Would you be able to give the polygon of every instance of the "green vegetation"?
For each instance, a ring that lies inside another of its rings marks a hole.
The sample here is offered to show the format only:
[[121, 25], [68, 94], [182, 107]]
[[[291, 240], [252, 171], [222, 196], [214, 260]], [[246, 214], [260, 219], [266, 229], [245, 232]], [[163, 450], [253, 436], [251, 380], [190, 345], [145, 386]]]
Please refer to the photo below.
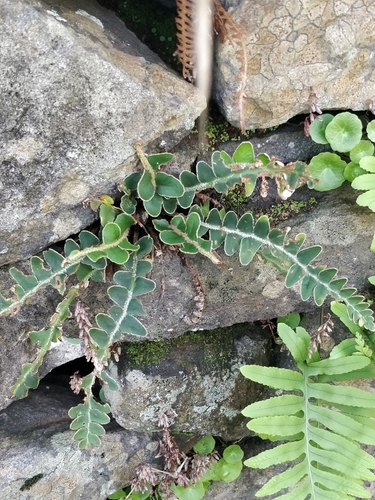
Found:
[[[231, 358], [233, 343], [233, 335], [230, 328], [218, 328], [218, 329], [207, 331], [189, 332], [177, 338], [160, 341], [152, 341], [132, 342], [126, 343], [123, 350], [126, 357], [126, 361], [129, 368], [133, 368], [138, 367], [143, 368], [160, 363], [167, 358], [169, 354], [182, 345], [190, 343], [198, 346], [199, 350], [202, 354], [203, 367], [209, 369], [209, 368], [224, 369]], [[184, 361], [190, 365], [191, 360], [187, 359]]]
[[[233, 482], [240, 474], [243, 466], [242, 461], [244, 453], [237, 444], [228, 446], [224, 450], [221, 459], [215, 449], [215, 439], [209, 435], [197, 442], [193, 448], [194, 454], [187, 456], [179, 452], [177, 445], [173, 437], [169, 432], [169, 423], [168, 418], [164, 418], [163, 441], [173, 443], [170, 447], [160, 445], [160, 455], [164, 457], [166, 464], [173, 464], [171, 468], [167, 466], [163, 471], [154, 468], [146, 464], [137, 469], [137, 477], [133, 481], [131, 486], [117, 491], [108, 497], [108, 500], [128, 499], [133, 500], [147, 500], [151, 498], [161, 499], [169, 497], [172, 491], [178, 500], [201, 500], [204, 496], [207, 489], [213, 481], [223, 481], [227, 483]], [[183, 460], [184, 467], [178, 466], [181, 462], [177, 459]]]
[[161, 58], [167, 64], [181, 73], [181, 65], [174, 54], [177, 46], [177, 41], [175, 19], [175, 13], [165, 8], [161, 5], [151, 0], [125, 0], [120, 9], [119, 15], [129, 29], [135, 33], [139, 39]]
[[243, 410], [243, 414], [251, 419], [248, 425], [249, 429], [259, 434], [264, 439], [281, 440], [285, 443], [263, 452], [245, 461], [245, 466], [261, 469], [280, 464], [289, 463], [288, 469], [272, 477], [257, 493], [257, 497], [274, 495], [284, 490], [284, 494], [272, 498], [287, 500], [303, 500], [307, 498], [336, 500], [360, 498], [371, 498], [371, 494], [363, 485], [364, 481], [374, 481], [375, 475], [369, 470], [375, 468], [375, 458], [360, 448], [356, 442], [375, 445], [375, 431], [372, 420], [375, 413], [375, 394], [346, 385], [340, 385], [339, 381], [348, 381], [374, 377], [375, 373], [371, 350], [363, 350], [362, 337], [353, 339], [350, 349], [346, 340], [333, 349], [328, 359], [320, 360], [319, 351], [311, 347], [312, 339], [305, 329], [297, 327], [295, 331], [285, 323], [278, 323], [278, 334], [292, 355], [297, 366], [297, 371], [287, 369], [250, 365], [241, 367], [242, 374], [251, 380], [288, 393], [251, 404]]

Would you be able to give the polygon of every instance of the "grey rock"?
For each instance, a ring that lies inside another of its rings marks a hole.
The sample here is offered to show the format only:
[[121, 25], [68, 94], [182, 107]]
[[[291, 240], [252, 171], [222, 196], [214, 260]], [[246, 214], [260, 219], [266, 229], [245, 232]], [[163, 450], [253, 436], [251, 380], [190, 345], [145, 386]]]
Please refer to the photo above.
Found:
[[[68, 415], [68, 409], [82, 402], [82, 397], [74, 394], [70, 389], [68, 383], [69, 377], [61, 374], [56, 374], [43, 380], [37, 390], [31, 391], [28, 398], [14, 402], [6, 409], [0, 412], [0, 480], [1, 486], [0, 499], [21, 498], [27, 500], [57, 499], [76, 500], [105, 500], [108, 495], [130, 483], [134, 476], [135, 467], [146, 462], [159, 469], [163, 468], [163, 460], [155, 457], [158, 453], [160, 432], [154, 434], [134, 432], [123, 429], [112, 420], [105, 428], [106, 432], [100, 445], [90, 450], [80, 450], [77, 443], [73, 439], [73, 431], [68, 430], [71, 420]], [[187, 453], [200, 437], [179, 435], [175, 438], [181, 451]]]
[[196, 89], [166, 67], [163, 62], [137, 39], [113, 13], [88, 0], [45, 0], [37, 3], [31, 0], [3, 0], [0, 5], [0, 35], [2, 42], [0, 52], [0, 133], [0, 264], [21, 260], [87, 226], [94, 220], [94, 214], [81, 206], [84, 199], [105, 193], [116, 194], [116, 183], [136, 168], [134, 143], [139, 140], [146, 150], [155, 151], [160, 145], [169, 149], [186, 136], [206, 104]]
[[[374, 67], [372, 61], [372, 43], [375, 33], [375, 28], [372, 21], [375, 11], [373, 2], [330, 2], [319, 0], [312, 4], [307, 0], [282, 2], [258, 0], [252, 1], [226, 0], [225, 7], [240, 28], [242, 45], [235, 40], [231, 27], [225, 42], [217, 44], [213, 83], [213, 94], [222, 112], [233, 125], [240, 126], [238, 93], [242, 89], [245, 95], [243, 110], [247, 129], [269, 127], [283, 123], [295, 115], [309, 113], [310, 94], [316, 94], [316, 101], [321, 109], [341, 109], [364, 110], [369, 108], [373, 94]], [[243, 47], [245, 47], [247, 74], [240, 68], [244, 66]]]
[[[147, 432], [155, 431], [161, 414], [173, 407], [178, 416], [171, 427], [172, 431], [205, 435], [209, 434], [219, 436], [226, 440], [238, 439], [249, 434], [245, 420], [241, 413], [244, 406], [258, 400], [261, 394], [260, 386], [244, 378], [238, 369], [243, 365], [257, 363], [263, 365], [269, 364], [270, 348], [269, 335], [258, 327], [246, 323], [229, 328], [211, 332], [205, 332], [184, 338], [180, 338], [168, 348], [169, 341], [163, 342], [161, 349], [164, 353], [160, 355], [158, 360], [143, 366], [139, 363], [131, 363], [125, 343], [119, 363], [109, 365], [109, 373], [118, 383], [120, 391], [112, 391], [104, 387], [106, 398], [111, 406], [112, 413], [116, 421], [126, 429]], [[149, 346], [139, 345], [141, 352], [153, 349], [155, 342], [148, 342]]]

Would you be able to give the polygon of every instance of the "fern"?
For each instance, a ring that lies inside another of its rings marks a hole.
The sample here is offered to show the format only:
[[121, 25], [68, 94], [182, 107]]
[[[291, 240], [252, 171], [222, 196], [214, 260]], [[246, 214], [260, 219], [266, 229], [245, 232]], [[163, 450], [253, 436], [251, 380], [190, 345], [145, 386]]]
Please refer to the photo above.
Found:
[[100, 438], [105, 432], [103, 425], [109, 423], [110, 419], [108, 415], [110, 408], [108, 404], [102, 404], [97, 402], [92, 394], [92, 386], [94, 385], [96, 373], [94, 372], [81, 379], [80, 383], [80, 387], [85, 393], [85, 401], [77, 406], [70, 409], [68, 413], [73, 420], [70, 426], [71, 429], [76, 431], [73, 438], [79, 443], [79, 448], [88, 448], [100, 445]]
[[298, 394], [283, 395], [249, 405], [241, 412], [251, 419], [247, 426], [262, 437], [289, 441], [270, 450], [265, 451], [245, 461], [245, 465], [255, 468], [263, 468], [291, 461], [291, 468], [273, 477], [255, 495], [260, 497], [277, 494], [283, 489], [294, 488], [289, 492], [273, 498], [288, 500], [304, 500], [308, 497], [318, 500], [338, 500], [360, 498], [371, 498], [371, 493], [362, 486], [363, 481], [373, 481], [375, 476], [369, 469], [375, 469], [375, 458], [361, 449], [357, 442], [375, 445], [375, 430], [372, 419], [375, 415], [375, 395], [371, 393], [349, 386], [332, 385], [331, 381], [335, 376], [344, 374], [350, 379], [357, 379], [359, 370], [365, 370], [370, 364], [370, 359], [362, 355], [319, 360], [317, 352], [311, 360], [308, 353], [311, 336], [302, 328], [297, 328], [296, 333], [288, 326], [282, 323], [278, 327], [278, 333], [292, 354], [299, 371], [253, 365], [244, 366], [240, 370], [245, 377], [275, 389], [297, 392]]
[[138, 242], [138, 250], [134, 253], [125, 265], [125, 271], [118, 271], [114, 276], [115, 285], [109, 287], [107, 293], [116, 305], [111, 307], [107, 314], [100, 313], [96, 317], [96, 321], [99, 328], [90, 328], [89, 335], [92, 340], [99, 348], [96, 354], [96, 358], [105, 363], [110, 356], [110, 348], [115, 342], [119, 340], [122, 334], [128, 334], [140, 336], [144, 336], [148, 333], [143, 325], [135, 316], [145, 316], [141, 303], [136, 297], [153, 291], [155, 287], [155, 282], [145, 277], [152, 270], [152, 264], [150, 260], [141, 259], [151, 252], [153, 242], [150, 237], [143, 237]]
[[[76, 266], [69, 263], [63, 264], [64, 258], [54, 250], [50, 249], [43, 253], [44, 260], [36, 256], [32, 257], [30, 261], [32, 274], [27, 276], [17, 269], [12, 267], [9, 272], [17, 284], [13, 288], [14, 292], [14, 296], [10, 298], [6, 298], [0, 295], [0, 315], [14, 315], [25, 302], [36, 293], [47, 286], [50, 285], [57, 289], [61, 295], [65, 292], [66, 282], [66, 278], [75, 271]], [[47, 264], [47, 269], [44, 264]]]
[[[148, 235], [138, 239], [136, 230], [133, 243], [129, 241], [129, 233], [136, 221], [144, 227], [135, 212], [140, 202], [151, 217], [158, 217], [163, 209], [171, 217], [152, 220], [162, 243], [180, 247], [181, 251], [188, 254], [200, 253], [219, 266], [225, 264], [217, 251], [222, 245], [226, 255], [231, 256], [238, 252], [241, 264], [247, 266], [256, 255], [273, 264], [285, 277], [286, 288], [300, 283], [300, 293], [303, 300], [313, 297], [317, 305], [321, 305], [329, 294], [339, 303], [339, 316], [358, 337], [352, 344], [345, 344], [332, 354], [332, 363], [335, 357], [357, 358], [357, 368], [332, 375], [321, 371], [320, 378], [330, 376], [332, 380], [349, 375], [374, 376], [374, 371], [367, 366], [359, 367], [360, 360], [373, 355], [373, 333], [375, 326], [369, 304], [352, 288], [346, 287], [346, 280], [336, 278], [337, 270], [311, 264], [321, 251], [320, 245], [302, 249], [306, 235], [301, 234], [291, 241], [286, 239], [287, 232], [271, 228], [266, 215], [255, 221], [249, 212], [238, 218], [235, 212], [192, 206], [196, 193], [211, 188], [223, 194], [238, 184], [244, 185], [247, 195], [252, 192], [258, 178], [274, 177], [280, 196], [286, 198], [299, 186], [310, 179], [304, 164], [299, 162], [285, 165], [265, 155], [255, 156], [251, 143], [245, 142], [238, 147], [231, 158], [226, 152], [213, 152], [211, 165], [202, 161], [197, 163], [196, 172], [182, 171], [178, 179], [159, 169], [174, 156], [168, 153], [146, 156], [138, 143], [135, 148], [143, 166], [142, 172], [135, 172], [126, 177], [120, 187], [123, 192], [119, 207], [114, 206], [114, 199], [104, 195], [90, 202], [92, 208], [99, 211], [101, 228], [97, 236], [88, 231], [81, 231], [77, 241], [70, 239], [66, 241], [63, 256], [50, 249], [43, 253], [43, 258], [35, 257], [31, 258], [31, 275], [25, 275], [13, 267], [10, 272], [16, 282], [13, 298], [0, 297], [0, 315], [13, 314], [33, 295], [50, 284], [64, 296], [68, 277], [74, 273], [80, 284], [71, 288], [59, 305], [48, 327], [30, 335], [31, 341], [39, 344], [40, 349], [34, 361], [25, 365], [19, 378], [12, 388], [12, 392], [21, 398], [38, 385], [38, 370], [45, 354], [53, 343], [61, 338], [61, 325], [70, 313], [69, 309], [76, 301], [75, 314], [80, 327], [79, 337], [85, 357], [94, 363], [94, 372], [81, 380], [78, 376], [72, 376], [72, 385], [76, 393], [83, 389], [86, 395], [84, 403], [70, 411], [80, 448], [98, 444], [108, 418], [109, 407], [96, 401], [91, 390], [97, 377], [112, 390], [117, 390], [117, 384], [104, 369], [115, 347], [124, 334], [146, 336], [147, 330], [138, 318], [145, 315], [139, 297], [154, 290], [156, 284], [147, 277], [152, 268], [152, 261], [147, 257], [153, 249], [153, 240]], [[96, 325], [92, 327], [85, 308], [79, 298], [79, 291], [91, 281], [103, 281], [108, 260], [123, 267], [113, 275], [114, 284], [108, 288], [108, 295], [114, 303], [109, 310], [96, 315]], [[198, 277], [194, 275], [199, 309], [192, 321], [186, 316], [182, 319], [189, 324], [197, 323], [201, 318], [204, 306], [204, 296]], [[184, 215], [177, 213], [179, 205], [184, 211]], [[345, 413], [351, 413], [348, 409], [340, 408]]]
[[[223, 218], [217, 209], [213, 208], [205, 219], [199, 207], [194, 206], [187, 217], [178, 214], [169, 222], [165, 219], [153, 221], [155, 227], [160, 233], [160, 238], [164, 243], [172, 245], [181, 245], [181, 251], [192, 254], [201, 253], [209, 258], [215, 263], [220, 263], [215, 250], [223, 244], [226, 255], [230, 256], [238, 251], [240, 263], [245, 266], [249, 264], [257, 253], [264, 257], [272, 263], [277, 262], [277, 268], [286, 271], [285, 286], [289, 288], [300, 282], [300, 292], [302, 299], [306, 300], [313, 296], [316, 304], [322, 305], [327, 295], [331, 295], [335, 300], [344, 302], [350, 319], [371, 331], [375, 331], [375, 325], [372, 312], [362, 296], [356, 294], [356, 289], [345, 287], [346, 280], [336, 278], [337, 270], [321, 266], [315, 267], [309, 264], [321, 253], [321, 247], [317, 246], [301, 249], [306, 235], [301, 234], [294, 240], [285, 240], [287, 232], [277, 229], [270, 229], [268, 218], [264, 216], [260, 217], [255, 224], [252, 214], [246, 212], [239, 220], [235, 213], [229, 210]], [[202, 238], [209, 230], [209, 239]], [[261, 250], [265, 246], [266, 252]]]
[[[189, 208], [193, 202], [196, 193], [208, 189], [214, 189], [220, 193], [225, 193], [236, 185], [244, 183], [247, 196], [250, 196], [254, 189], [257, 179], [271, 177], [275, 179], [280, 197], [286, 200], [296, 189], [307, 181], [308, 177], [305, 170], [305, 164], [301, 162], [291, 163], [285, 165], [263, 154], [255, 157], [253, 146], [250, 142], [244, 142], [237, 148], [232, 157], [225, 152], [216, 151], [212, 155], [212, 166], [204, 161], [199, 161], [196, 167], [196, 174], [185, 169], [180, 173], [179, 180], [164, 173], [156, 173], [157, 168], [171, 160], [171, 155], [165, 154], [145, 156], [138, 145], [137, 150], [144, 168], [144, 173], [135, 172], [127, 176], [120, 187], [125, 193], [121, 200], [120, 206], [125, 213], [134, 214], [136, 210], [137, 198], [142, 198], [145, 210], [153, 217], [159, 217], [163, 207], [167, 214], [175, 214], [178, 205], [184, 209]], [[154, 181], [155, 186], [151, 187]]]
[[31, 342], [39, 344], [40, 348], [39, 352], [36, 358], [33, 362], [23, 365], [22, 370], [22, 374], [11, 388], [11, 392], [19, 398], [27, 396], [29, 389], [36, 389], [39, 383], [39, 378], [37, 374], [38, 370], [42, 363], [44, 357], [50, 348], [52, 343], [61, 339], [61, 327], [63, 322], [69, 315], [69, 307], [75, 299], [78, 291], [78, 287], [72, 287], [69, 291], [66, 298], [56, 307], [56, 312], [51, 319], [49, 328], [38, 331], [34, 331], [29, 334]]

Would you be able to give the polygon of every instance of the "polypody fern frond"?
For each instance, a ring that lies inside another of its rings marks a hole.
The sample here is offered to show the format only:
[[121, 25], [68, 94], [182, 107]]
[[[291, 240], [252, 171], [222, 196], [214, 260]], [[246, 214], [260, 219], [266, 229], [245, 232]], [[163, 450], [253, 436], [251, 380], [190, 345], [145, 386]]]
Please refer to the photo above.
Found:
[[169, 214], [175, 213], [178, 205], [185, 209], [191, 206], [197, 192], [212, 188], [223, 194], [238, 184], [244, 184], [248, 197], [252, 192], [258, 177], [271, 177], [275, 179], [280, 197], [285, 199], [291, 195], [295, 189], [305, 183], [308, 179], [305, 169], [305, 164], [301, 162], [291, 163], [285, 165], [262, 154], [255, 158], [253, 146], [250, 142], [244, 142], [237, 148], [232, 157], [225, 152], [216, 151], [212, 155], [211, 165], [204, 161], [198, 161], [195, 174], [189, 170], [184, 170], [180, 173], [179, 180], [163, 172], [156, 172], [162, 164], [167, 163], [174, 156], [166, 153], [146, 156], [138, 146], [137, 151], [144, 168], [144, 173], [135, 172], [127, 176], [120, 187], [125, 193], [121, 201], [121, 207], [125, 213], [132, 214], [136, 211], [136, 201], [137, 197], [141, 198], [145, 209], [153, 218], [160, 215], [162, 208]]
[[[269, 221], [266, 215], [261, 217], [255, 223], [251, 213], [245, 213], [239, 220], [235, 212], [229, 211], [224, 216], [214, 207], [205, 219], [199, 207], [194, 206], [187, 217], [178, 214], [169, 222], [165, 220], [153, 220], [155, 228], [160, 232], [160, 238], [164, 243], [174, 245], [181, 245], [181, 251], [188, 253], [195, 253], [199, 252], [208, 257], [214, 262], [215, 250], [223, 244], [226, 255], [230, 256], [238, 251], [240, 263], [245, 266], [249, 264], [257, 252], [279, 268], [283, 268], [286, 274], [285, 286], [289, 288], [300, 282], [300, 293], [303, 300], [307, 300], [313, 295], [316, 304], [320, 306], [328, 295], [332, 296], [335, 300], [344, 302], [347, 308], [349, 318], [360, 325], [371, 331], [375, 331], [375, 325], [372, 312], [362, 296], [356, 294], [355, 288], [345, 288], [346, 280], [335, 278], [338, 270], [321, 266], [313, 267], [310, 263], [319, 255], [322, 249], [319, 245], [301, 249], [305, 239], [305, 234], [300, 234], [293, 240], [285, 240], [287, 232], [279, 229], [270, 229]], [[209, 231], [209, 239], [201, 238]]]
[[21, 398], [27, 396], [29, 389], [36, 389], [39, 383], [39, 378], [37, 374], [38, 370], [42, 363], [44, 357], [50, 348], [52, 343], [61, 339], [61, 327], [63, 322], [69, 315], [69, 307], [75, 299], [78, 291], [78, 287], [72, 287], [69, 291], [66, 297], [56, 308], [56, 313], [52, 316], [49, 328], [38, 331], [34, 331], [29, 334], [30, 341], [39, 344], [40, 349], [36, 358], [33, 362], [23, 365], [22, 370], [22, 374], [11, 388], [11, 392], [16, 396]]
[[70, 426], [71, 429], [76, 431], [73, 438], [79, 443], [79, 448], [88, 448], [100, 445], [100, 436], [104, 435], [105, 431], [102, 425], [109, 423], [110, 419], [107, 414], [111, 411], [108, 404], [101, 404], [96, 401], [92, 393], [92, 386], [94, 386], [96, 374], [93, 372], [83, 378], [80, 384], [80, 388], [84, 390], [86, 395], [84, 402], [70, 409], [68, 413], [73, 420]]
[[140, 336], [145, 336], [147, 332], [144, 326], [135, 316], [141, 316], [145, 315], [141, 304], [137, 297], [155, 290], [155, 282], [145, 277], [152, 269], [152, 262], [143, 258], [151, 252], [153, 242], [150, 237], [143, 237], [137, 243], [138, 250], [134, 252], [125, 264], [125, 271], [120, 271], [116, 272], [113, 278], [116, 285], [109, 287], [107, 293], [116, 305], [112, 306], [108, 311], [108, 314], [101, 313], [96, 316], [96, 320], [98, 327], [89, 329], [89, 335], [93, 341], [98, 347], [96, 357], [104, 362], [110, 357], [109, 347], [120, 338], [123, 333]]
[[17, 284], [14, 287], [14, 297], [7, 299], [0, 295], [0, 315], [15, 314], [24, 303], [28, 299], [40, 290], [50, 285], [57, 289], [60, 294], [64, 294], [67, 276], [74, 272], [77, 266], [71, 263], [67, 263], [63, 264], [64, 258], [54, 250], [50, 249], [42, 253], [44, 260], [36, 256], [32, 257], [30, 261], [32, 274], [27, 276], [17, 269], [12, 267], [9, 272]]
[[[371, 498], [371, 493], [362, 486], [363, 481], [373, 481], [375, 476], [369, 469], [375, 469], [375, 459], [360, 448], [357, 442], [375, 445], [375, 430], [372, 419], [375, 415], [375, 394], [349, 386], [332, 385], [329, 378], [343, 373], [356, 380], [358, 371], [369, 365], [370, 359], [362, 355], [316, 361], [309, 360], [310, 335], [302, 328], [297, 328], [296, 333], [288, 326], [281, 323], [278, 328], [278, 333], [292, 354], [299, 371], [253, 365], [244, 366], [240, 370], [245, 377], [275, 389], [297, 392], [298, 394], [283, 395], [254, 403], [245, 408], [242, 413], [251, 419], [247, 426], [262, 437], [269, 437], [273, 440], [285, 440], [289, 442], [263, 452], [245, 461], [245, 465], [255, 468], [266, 468], [272, 465], [291, 462], [289, 469], [273, 477], [255, 495], [261, 497], [278, 493], [282, 490], [292, 488], [289, 492], [273, 498], [287, 500], [304, 500], [308, 497], [315, 500], [338, 500], [360, 498]], [[322, 376], [327, 380], [323, 384]]]

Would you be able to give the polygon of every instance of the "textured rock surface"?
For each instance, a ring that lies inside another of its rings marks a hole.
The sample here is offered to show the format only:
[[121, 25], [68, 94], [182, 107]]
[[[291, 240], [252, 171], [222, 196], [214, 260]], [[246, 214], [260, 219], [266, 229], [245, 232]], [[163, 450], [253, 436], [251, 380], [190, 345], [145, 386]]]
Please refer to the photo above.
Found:
[[[141, 463], [148, 463], [158, 468], [163, 466], [162, 460], [156, 457], [158, 451], [160, 434], [155, 434], [132, 432], [121, 428], [113, 421], [106, 426], [106, 433], [103, 437], [101, 445], [90, 450], [80, 450], [73, 440], [73, 431], [69, 430], [70, 420], [68, 413], [69, 408], [82, 402], [82, 398], [71, 391], [68, 384], [68, 377], [60, 374], [43, 380], [37, 390], [31, 391], [28, 398], [15, 402], [0, 413], [0, 468], [1, 500], [19, 499], [28, 500], [50, 499], [57, 500], [105, 500], [109, 494], [130, 483], [133, 478], [135, 468]], [[187, 453], [200, 437], [198, 436], [177, 436], [176, 440], [181, 450]]]
[[93, 213], [84, 209], [81, 202], [86, 198], [116, 192], [116, 183], [135, 168], [134, 143], [138, 140], [153, 150], [162, 143], [168, 150], [189, 132], [205, 105], [194, 87], [166, 68], [159, 58], [139, 41], [112, 12], [107, 11], [94, 2], [83, 0], [44, 1], [20, 0], [3, 0], [0, 5], [0, 37], [2, 41], [0, 49], [0, 176], [0, 264], [22, 259], [54, 242], [78, 231], [93, 221]]
[[[323, 109], [367, 109], [373, 96], [375, 73], [373, 54], [373, 42], [375, 34], [373, 19], [375, 12], [374, 2], [367, 0], [348, 1], [342, 0], [289, 0], [282, 2], [271, 0], [247, 0], [242, 2], [227, 0], [223, 3], [234, 19], [243, 29], [243, 40], [246, 47], [247, 66], [245, 110], [246, 128], [262, 128], [284, 123], [294, 115], [309, 112], [308, 103], [310, 92], [317, 93], [319, 106]], [[218, 46], [214, 80], [214, 95], [223, 113], [232, 124], [239, 125], [239, 114], [236, 96], [241, 84], [239, 45], [229, 40]]]
[[[127, 429], [148, 432], [155, 431], [160, 414], [172, 408], [178, 413], [172, 429], [177, 432], [184, 432], [198, 434], [213, 434], [227, 440], [235, 440], [249, 434], [245, 419], [241, 414], [245, 401], [249, 403], [259, 400], [262, 391], [261, 386], [245, 379], [238, 369], [245, 364], [257, 363], [268, 366], [270, 354], [270, 340], [268, 332], [249, 324], [243, 324], [227, 329], [194, 335], [181, 339], [168, 348], [170, 342], [165, 342], [160, 356], [144, 366], [140, 363], [131, 363], [124, 345], [124, 353], [119, 362], [110, 366], [110, 373], [118, 382], [120, 391], [111, 391], [105, 388], [105, 393], [115, 419], [120, 425]], [[138, 347], [147, 360], [147, 349], [152, 350], [155, 343], [149, 342], [147, 348], [143, 345]]]

